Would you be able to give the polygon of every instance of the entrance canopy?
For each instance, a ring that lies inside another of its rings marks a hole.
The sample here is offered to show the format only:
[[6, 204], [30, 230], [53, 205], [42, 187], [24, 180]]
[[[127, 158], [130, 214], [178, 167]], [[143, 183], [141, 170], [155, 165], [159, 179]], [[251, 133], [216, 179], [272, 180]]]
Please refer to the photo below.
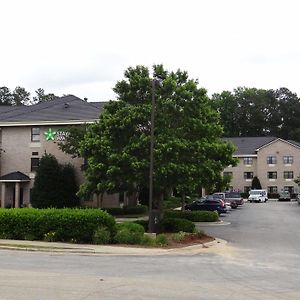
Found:
[[1, 176], [0, 178], [0, 182], [29, 182], [30, 180], [30, 178], [26, 175], [21, 172], [17, 171], [18, 172], [14, 172]]
[[13, 172], [2, 176], [0, 177], [1, 189], [1, 207], [4, 208], [6, 207], [6, 186], [8, 185], [14, 184], [14, 195], [13, 200], [12, 207], [19, 208], [20, 206], [20, 201], [23, 201], [23, 193], [21, 189], [22, 184], [30, 182], [30, 178], [26, 175], [21, 172], [17, 171], [18, 172]]

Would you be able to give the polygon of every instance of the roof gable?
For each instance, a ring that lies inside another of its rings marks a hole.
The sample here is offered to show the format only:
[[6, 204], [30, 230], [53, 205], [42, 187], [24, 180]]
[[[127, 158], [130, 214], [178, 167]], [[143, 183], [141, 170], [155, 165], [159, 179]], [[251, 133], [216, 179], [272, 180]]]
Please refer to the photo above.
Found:
[[0, 181], [4, 182], [9, 181], [18, 182], [22, 181], [22, 182], [26, 181], [24, 182], [30, 181], [30, 178], [28, 176], [21, 172], [17, 171], [18, 172], [13, 172], [2, 176], [0, 177]]
[[263, 146], [270, 143], [271, 142], [278, 139], [279, 138], [273, 137], [228, 137], [230, 138], [225, 138], [223, 139], [234, 144], [237, 148], [234, 154], [235, 155], [252, 155], [256, 154], [258, 149], [259, 149]]
[[290, 140], [286, 140], [279, 138], [274, 139], [276, 140], [271, 141], [268, 143], [264, 145], [263, 145], [259, 148], [256, 150], [258, 151], [275, 143], [276, 142], [280, 141], [282, 142], [290, 145], [297, 148], [300, 148], [299, 142], [298, 144], [297, 142]]

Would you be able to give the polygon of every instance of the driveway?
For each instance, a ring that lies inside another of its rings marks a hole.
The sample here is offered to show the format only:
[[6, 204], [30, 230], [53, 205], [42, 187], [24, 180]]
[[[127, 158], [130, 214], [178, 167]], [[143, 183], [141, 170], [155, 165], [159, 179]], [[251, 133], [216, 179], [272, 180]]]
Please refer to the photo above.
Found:
[[0, 299], [18, 300], [27, 299], [33, 300], [38, 299], [79, 299], [91, 300], [98, 299], [128, 299], [132, 300], [153, 299], [231, 300], [258, 300], [265, 299], [296, 300], [300, 299], [300, 238], [299, 234], [300, 218], [300, 207], [295, 203], [285, 203], [271, 202], [264, 204], [253, 204], [247, 203], [242, 207], [221, 218], [231, 223], [225, 226], [206, 226], [201, 228], [218, 237], [228, 240], [229, 242], [193, 255], [130, 256], [118, 255], [89, 256], [74, 254], [65, 254], [24, 252], [1, 250], [0, 255], [0, 276], [1, 294]]

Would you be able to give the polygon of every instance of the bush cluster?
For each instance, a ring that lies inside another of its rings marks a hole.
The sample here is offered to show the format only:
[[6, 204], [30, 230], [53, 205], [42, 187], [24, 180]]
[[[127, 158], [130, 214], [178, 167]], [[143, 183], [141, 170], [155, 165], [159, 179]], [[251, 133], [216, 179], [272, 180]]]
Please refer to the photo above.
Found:
[[132, 222], [126, 222], [118, 224], [117, 225], [117, 232], [114, 238], [115, 242], [119, 243], [120, 244], [140, 244], [145, 232], [143, 226], [140, 225]]
[[165, 211], [164, 216], [166, 218], [176, 218], [185, 219], [194, 222], [214, 222], [219, 220], [219, 218], [218, 213], [210, 211], [182, 211], [168, 210], [170, 211]]
[[176, 218], [164, 218], [161, 223], [163, 233], [164, 232], [166, 232], [173, 233], [182, 231], [183, 232], [187, 232], [191, 233], [195, 231], [195, 225], [193, 222], [186, 219]]
[[110, 214], [114, 216], [129, 215], [144, 215], [147, 211], [147, 206], [141, 205], [137, 205], [139, 206], [128, 206], [111, 208], [102, 208]]
[[84, 243], [91, 243], [95, 238], [99, 238], [99, 228], [105, 228], [109, 235], [110, 240], [115, 235], [116, 227], [114, 218], [104, 211], [92, 209], [72, 209], [68, 208], [64, 209], [41, 209], [26, 208], [22, 209], [0, 209], [0, 238], [11, 239], [43, 240], [52, 241], [58, 241]]

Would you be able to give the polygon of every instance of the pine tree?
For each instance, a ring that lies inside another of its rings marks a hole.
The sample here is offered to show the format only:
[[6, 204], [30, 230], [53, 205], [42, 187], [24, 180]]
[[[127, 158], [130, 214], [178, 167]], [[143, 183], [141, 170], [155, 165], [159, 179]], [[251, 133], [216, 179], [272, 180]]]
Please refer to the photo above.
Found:
[[259, 178], [256, 176], [255, 176], [252, 181], [251, 189], [262, 189], [262, 188]]

